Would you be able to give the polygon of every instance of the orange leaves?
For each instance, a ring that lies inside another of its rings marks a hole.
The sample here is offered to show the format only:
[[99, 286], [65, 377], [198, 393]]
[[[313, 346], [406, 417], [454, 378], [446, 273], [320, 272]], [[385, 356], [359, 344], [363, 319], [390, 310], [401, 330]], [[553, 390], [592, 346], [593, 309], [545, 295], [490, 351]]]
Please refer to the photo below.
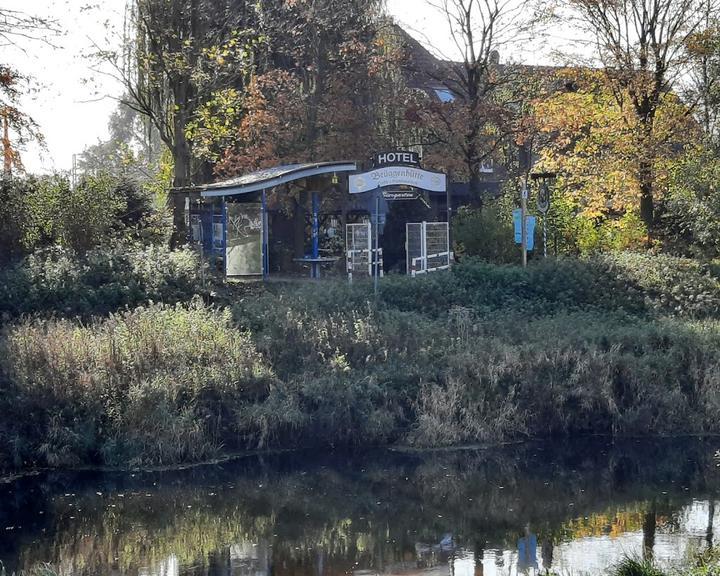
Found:
[[288, 71], [274, 70], [265, 74], [254, 77], [251, 81], [245, 98], [242, 118], [237, 129], [235, 144], [218, 165], [216, 171], [224, 175], [230, 176], [288, 161], [285, 155], [289, 145], [300, 138], [299, 129], [303, 112], [302, 101], [296, 77]]

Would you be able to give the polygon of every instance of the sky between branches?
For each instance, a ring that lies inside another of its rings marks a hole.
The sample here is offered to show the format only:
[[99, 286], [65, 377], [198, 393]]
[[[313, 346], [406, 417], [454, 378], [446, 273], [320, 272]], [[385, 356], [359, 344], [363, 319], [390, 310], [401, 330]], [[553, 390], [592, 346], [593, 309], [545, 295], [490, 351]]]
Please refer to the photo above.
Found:
[[[21, 155], [27, 171], [36, 173], [71, 169], [73, 154], [79, 154], [88, 146], [108, 137], [107, 122], [121, 92], [120, 84], [110, 77], [91, 70], [87, 55], [93, 51], [95, 45], [105, 48], [118, 42], [122, 31], [125, 0], [105, 0], [99, 3], [88, 0], [2, 0], [3, 7], [57, 20], [63, 34], [46, 42], [18, 40], [18, 47], [4, 47], [2, 60], [34, 78], [32, 90], [23, 100], [24, 109], [38, 122], [47, 142], [47, 150], [43, 151], [33, 145]], [[417, 38], [445, 56], [452, 57], [454, 52], [445, 24], [433, 9], [422, 0], [387, 0], [388, 11]], [[548, 52], [535, 47], [516, 47], [513, 57], [524, 62], [537, 63], [539, 59], [549, 60]]]

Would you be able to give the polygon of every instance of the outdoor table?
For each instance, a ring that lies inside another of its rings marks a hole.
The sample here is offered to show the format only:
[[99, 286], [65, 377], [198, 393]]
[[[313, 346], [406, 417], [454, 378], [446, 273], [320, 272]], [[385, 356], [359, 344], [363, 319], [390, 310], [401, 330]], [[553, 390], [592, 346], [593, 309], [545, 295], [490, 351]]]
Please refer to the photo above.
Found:
[[310, 264], [310, 277], [313, 279], [320, 279], [320, 269], [322, 264], [327, 263], [333, 263], [338, 261], [340, 257], [322, 257], [313, 257], [295, 258], [294, 261], [301, 263], [306, 263]]

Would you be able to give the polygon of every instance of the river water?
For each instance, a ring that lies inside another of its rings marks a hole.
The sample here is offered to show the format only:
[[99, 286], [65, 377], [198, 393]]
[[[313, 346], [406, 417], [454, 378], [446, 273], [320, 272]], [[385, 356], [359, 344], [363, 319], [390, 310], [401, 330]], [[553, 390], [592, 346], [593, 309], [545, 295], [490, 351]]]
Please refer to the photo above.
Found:
[[371, 575], [492, 576], [544, 573], [600, 574], [624, 556], [652, 557], [661, 564], [677, 563], [720, 538], [720, 473], [715, 456], [720, 439], [671, 441], [625, 441], [613, 444], [605, 440], [523, 444], [496, 449], [410, 453], [379, 450], [351, 454], [325, 451], [300, 452], [251, 458], [179, 471], [147, 473], [53, 472], [0, 485], [0, 558], [8, 575], [48, 563], [62, 575], [121, 574], [149, 576], [197, 575], [292, 576]]

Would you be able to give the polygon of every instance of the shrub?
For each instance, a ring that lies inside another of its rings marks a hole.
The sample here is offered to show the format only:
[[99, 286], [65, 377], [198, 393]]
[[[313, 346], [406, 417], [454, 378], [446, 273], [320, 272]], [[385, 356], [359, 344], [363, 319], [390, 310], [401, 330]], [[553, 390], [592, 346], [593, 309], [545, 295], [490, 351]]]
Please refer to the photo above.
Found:
[[110, 245], [123, 238], [140, 238], [146, 241], [157, 240], [165, 235], [162, 211], [154, 207], [151, 195], [133, 181], [100, 173], [85, 177], [73, 187], [67, 177], [56, 175], [40, 177], [0, 178], [0, 243], [4, 248], [0, 259], [11, 261], [40, 249], [56, 246], [82, 253], [87, 250]]
[[[120, 464], [161, 463], [199, 460], [229, 449], [309, 445], [361, 445], [406, 442], [422, 446], [493, 442], [539, 436], [602, 433], [617, 435], [720, 432], [720, 323], [716, 318], [717, 280], [698, 265], [680, 258], [619, 255], [581, 260], [549, 260], [524, 269], [469, 260], [449, 272], [421, 278], [387, 277], [376, 300], [368, 283], [289, 284], [226, 290], [222, 297], [234, 300], [231, 308], [213, 308], [196, 300], [191, 304], [155, 304], [87, 320], [27, 319], [6, 327], [0, 336], [0, 410], [24, 414], [24, 419], [0, 421], [0, 459], [21, 465], [25, 460], [54, 465], [96, 462]], [[150, 299], [183, 300], [199, 287], [193, 254], [152, 248], [129, 253], [93, 252], [78, 262], [62, 253], [26, 264], [27, 286], [16, 290], [15, 304], [26, 297], [29, 310], [79, 310], [88, 314]]]
[[612, 569], [612, 573], [616, 576], [665, 576], [665, 573], [656, 566], [651, 561], [640, 560], [627, 557], [615, 567]]
[[453, 237], [459, 257], [465, 256], [476, 257], [494, 263], [510, 263], [518, 261], [519, 249], [514, 242], [514, 230], [512, 220], [512, 209], [507, 206], [488, 205], [481, 210], [470, 208], [460, 208], [453, 222]]
[[203, 293], [203, 275], [200, 263], [194, 252], [188, 249], [172, 251], [161, 246], [147, 246], [119, 245], [115, 247], [91, 250], [82, 255], [57, 247], [37, 252], [17, 264], [0, 270], [0, 312], [12, 317], [24, 314], [45, 313], [59, 313], [66, 316], [104, 314], [123, 308], [153, 301], [176, 302], [190, 299], [194, 295]]
[[235, 434], [235, 411], [243, 404], [265, 395], [272, 377], [247, 333], [236, 330], [231, 324], [230, 311], [219, 311], [197, 302], [188, 307], [155, 305], [82, 325], [66, 320], [34, 320], [4, 329], [0, 365], [5, 383], [2, 398], [4, 409], [24, 414], [24, 418], [4, 423], [4, 438], [25, 438], [27, 457], [41, 455], [43, 464], [70, 465], [85, 462], [101, 462], [113, 464], [168, 463], [198, 460], [216, 453], [224, 443], [240, 443]]

